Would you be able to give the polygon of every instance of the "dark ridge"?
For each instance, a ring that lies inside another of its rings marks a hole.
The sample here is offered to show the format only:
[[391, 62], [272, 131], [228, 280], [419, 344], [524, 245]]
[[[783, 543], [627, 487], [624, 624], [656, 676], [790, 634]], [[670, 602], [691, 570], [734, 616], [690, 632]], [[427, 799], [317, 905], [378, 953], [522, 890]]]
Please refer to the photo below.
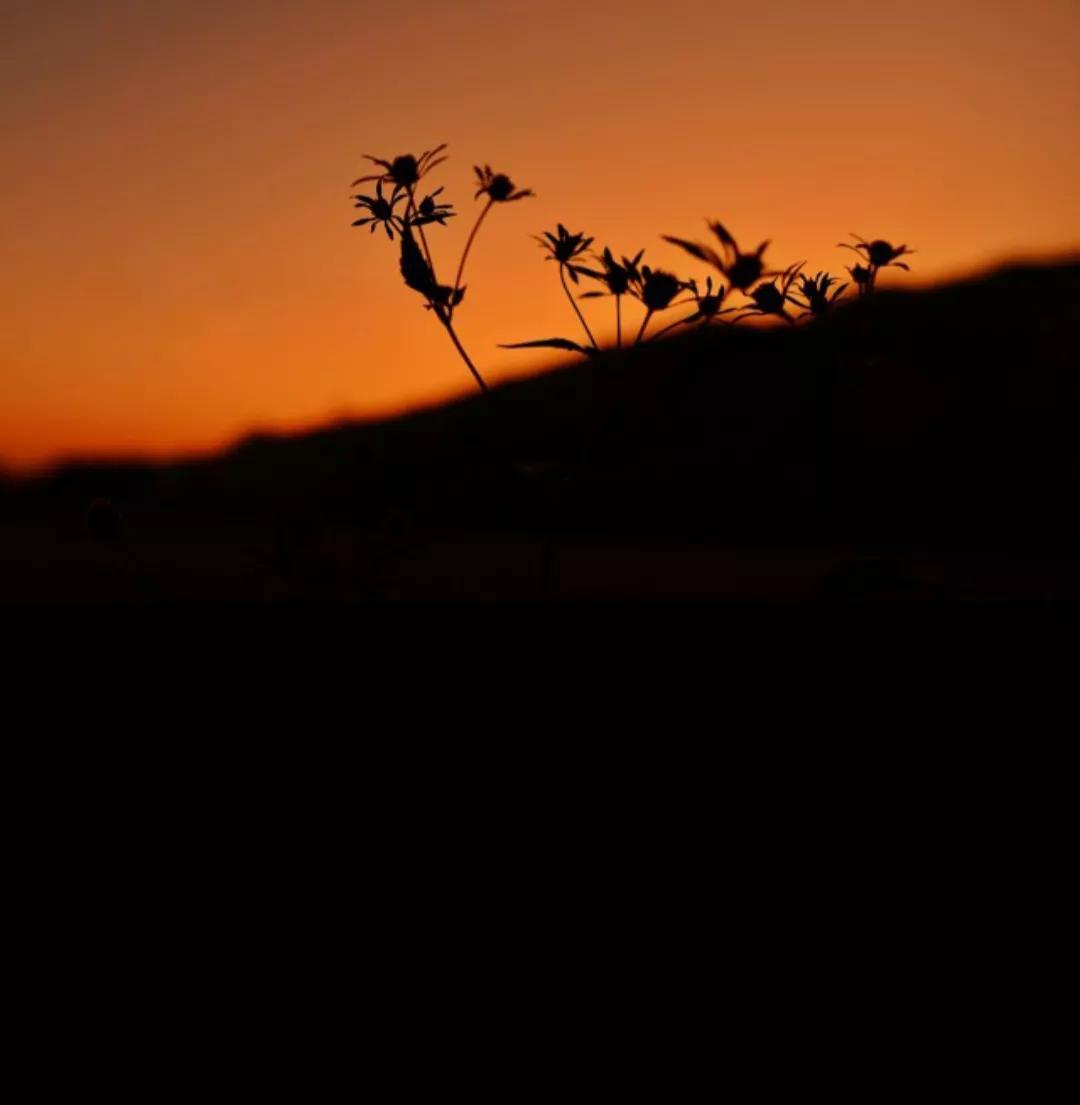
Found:
[[[173, 464], [73, 464], [32, 480], [0, 479], [5, 517], [55, 519], [51, 534], [84, 534], [92, 502], [98, 529], [118, 543], [153, 529], [195, 535], [243, 526], [276, 534], [273, 557], [301, 560], [318, 534], [504, 534], [526, 541], [707, 542], [786, 549], [883, 545], [1076, 558], [1080, 533], [1080, 356], [1080, 261], [1063, 264], [1015, 266], [975, 279], [927, 290], [879, 292], [807, 327], [762, 329], [717, 326], [595, 358], [441, 406], [378, 422], [338, 424], [297, 436], [254, 434], [219, 456]], [[868, 585], [886, 589], [894, 570], [853, 570], [822, 593], [846, 595]], [[320, 569], [309, 566], [305, 586], [319, 587]]]

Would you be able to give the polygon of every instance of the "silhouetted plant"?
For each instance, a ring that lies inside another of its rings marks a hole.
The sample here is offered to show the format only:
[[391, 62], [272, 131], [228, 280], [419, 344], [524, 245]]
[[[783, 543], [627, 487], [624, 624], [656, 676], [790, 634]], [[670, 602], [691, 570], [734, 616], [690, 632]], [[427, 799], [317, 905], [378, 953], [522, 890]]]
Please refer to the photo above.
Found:
[[696, 280], [691, 279], [684, 284], [692, 293], [692, 299], [684, 302], [693, 302], [696, 307], [694, 314], [670, 324], [653, 335], [653, 340], [682, 325], [691, 325], [699, 322], [705, 326], [716, 320], [721, 320], [720, 316], [738, 311], [736, 307], [722, 308], [723, 301], [728, 291], [718, 282], [714, 291], [712, 276], [706, 277], [705, 294], [700, 293]]
[[559, 337], [532, 340], [516, 343], [501, 343], [498, 348], [511, 349], [534, 348], [554, 348], [579, 353], [586, 356], [597, 356], [598, 348], [583, 345], [570, 339]]
[[358, 227], [370, 224], [370, 229], [373, 233], [382, 224], [389, 239], [393, 240], [395, 228], [400, 231], [403, 219], [394, 211], [398, 203], [406, 201], [408, 195], [396, 188], [389, 201], [385, 198], [382, 190], [383, 180], [379, 178], [375, 196], [355, 195], [356, 207], [365, 209], [369, 212], [368, 216], [355, 221], [352, 225]]
[[834, 290], [830, 291], [839, 279], [823, 272], [819, 272], [812, 278], [806, 275], [800, 276], [797, 292], [802, 298], [797, 298], [794, 292], [789, 295], [791, 302], [805, 309], [797, 318], [808, 317], [821, 318], [828, 314], [830, 310], [848, 286], [847, 282], [838, 285]]
[[478, 185], [474, 199], [486, 194], [488, 199], [470, 233], [462, 254], [454, 284], [455, 289], [461, 288], [461, 283], [467, 259], [476, 236], [487, 214], [496, 203], [514, 202], [535, 195], [530, 189], [518, 190], [507, 175], [494, 173], [490, 166], [474, 166]]
[[[633, 293], [633, 282], [642, 280], [642, 275], [636, 266], [644, 252], [640, 250], [633, 262], [623, 257], [623, 266], [616, 263], [610, 249], [606, 249], [600, 258], [604, 271], [593, 270], [579, 264], [571, 264], [571, 260], [581, 255], [593, 239], [584, 237], [583, 233], [571, 236], [563, 225], [559, 224], [557, 237], [545, 232], [544, 238], [537, 238], [550, 254], [545, 260], [556, 259], [560, 264], [560, 278], [565, 268], [570, 271], [572, 280], [577, 283], [580, 275], [603, 282], [608, 287], [608, 292], [585, 292], [579, 298], [593, 298], [610, 294], [616, 297], [617, 342], [621, 348], [621, 296]], [[599, 351], [599, 346], [563, 278], [563, 288], [591, 343], [588, 347], [563, 337], [555, 337], [524, 342], [503, 344], [501, 348], [534, 348], [545, 347], [577, 352], [587, 356], [595, 356]]]
[[489, 202], [511, 202], [533, 196], [533, 192], [528, 189], [518, 190], [507, 175], [493, 172], [490, 166], [478, 167], [474, 167], [479, 186], [474, 198], [486, 193], [489, 197]]
[[763, 257], [764, 252], [769, 244], [769, 240], [763, 241], [753, 253], [742, 253], [734, 238], [719, 221], [711, 221], [706, 224], [719, 240], [721, 247], [720, 254], [710, 246], [663, 234], [662, 239], [678, 246], [696, 258], [714, 266], [727, 278], [731, 288], [748, 293], [755, 283], [764, 277], [778, 274], [765, 271]]
[[737, 320], [748, 317], [774, 315], [794, 325], [794, 319], [786, 312], [786, 305], [789, 301], [796, 302], [790, 298], [790, 289], [805, 262], [799, 262], [785, 270], [773, 281], [761, 284], [749, 293], [753, 303]]
[[[616, 347], [622, 349], [622, 299], [629, 295], [641, 302], [645, 312], [633, 344], [644, 342], [653, 315], [673, 307], [693, 304], [693, 313], [659, 329], [650, 341], [684, 325], [708, 325], [738, 311], [735, 321], [757, 316], [775, 316], [793, 325], [797, 319], [825, 317], [849, 285], [830, 274], [801, 275], [802, 261], [781, 271], [766, 271], [764, 254], [771, 241], [766, 238], [752, 252], [744, 252], [722, 222], [706, 221], [720, 248], [670, 235], [661, 238], [718, 270], [727, 279], [728, 287], [708, 276], [703, 291], [695, 279], [683, 280], [671, 272], [640, 264], [645, 250], [617, 261], [610, 248], [592, 256], [600, 263], [597, 269], [581, 263], [594, 240], [583, 232], [572, 234], [564, 224], [535, 236], [549, 259], [557, 262], [560, 284], [587, 338], [588, 345], [562, 336], [504, 344], [500, 348], [554, 348], [596, 357], [601, 347], [569, 287], [585, 277], [602, 285], [604, 289], [581, 292], [576, 299], [615, 298]], [[465, 296], [464, 269], [479, 230], [493, 205], [518, 201], [534, 194], [530, 189], [519, 189], [508, 175], [494, 172], [490, 165], [476, 166], [476, 199], [487, 198], [466, 240], [453, 285], [439, 284], [424, 228], [456, 216], [452, 204], [440, 201], [442, 186], [417, 202], [416, 186], [444, 157], [445, 143], [416, 157], [408, 154], [389, 160], [366, 156], [382, 170], [353, 182], [376, 181], [375, 195], [355, 195], [356, 205], [367, 213], [352, 225], [383, 228], [389, 239], [400, 238], [400, 270], [405, 284], [423, 296], [426, 307], [434, 312], [483, 391], [488, 388], [454, 332], [452, 317]], [[857, 244], [839, 243], [857, 254], [861, 261], [847, 269], [861, 296], [872, 293], [879, 269], [892, 266], [909, 270], [902, 257], [914, 252], [905, 245], [895, 246], [881, 238], [869, 241], [853, 234]], [[750, 301], [742, 307], [723, 306], [732, 290], [740, 291]], [[787, 310], [789, 303], [802, 311], [794, 318]], [[677, 299], [681, 291], [690, 291], [690, 298]], [[383, 186], [393, 187], [388, 197]]]
[[603, 254], [597, 256], [602, 266], [602, 271], [579, 268], [580, 273], [605, 285], [607, 292], [591, 291], [580, 294], [580, 299], [598, 298], [610, 295], [615, 298], [616, 318], [616, 347], [621, 350], [622, 339], [621, 299], [629, 292], [631, 281], [639, 278], [639, 266], [644, 250], [639, 250], [633, 259], [623, 256], [621, 263], [617, 262], [609, 247], [605, 247]]
[[585, 237], [584, 232], [572, 235], [563, 224], [559, 223], [557, 227], [557, 236], [548, 232], [536, 237], [548, 255], [544, 260], [554, 260], [558, 263], [560, 282], [569, 301], [587, 335], [592, 347], [596, 349], [598, 345], [566, 282], [566, 273], [576, 285], [579, 281], [579, 275], [589, 271], [574, 263], [575, 259], [585, 252], [594, 240], [590, 237]]
[[367, 154], [364, 158], [384, 168], [384, 173], [369, 175], [359, 178], [352, 183], [352, 187], [373, 180], [383, 183], [393, 183], [396, 189], [402, 189], [409, 193], [425, 174], [448, 158], [436, 156], [447, 148], [445, 143], [429, 151], [426, 151], [418, 157], [410, 154], [400, 155], [392, 160], [380, 159]]
[[858, 289], [858, 294], [860, 298], [869, 293], [871, 280], [871, 270], [867, 267], [857, 263], [853, 266], [846, 266], [847, 270], [851, 276], [854, 283]]
[[630, 294], [639, 300], [647, 310], [635, 340], [636, 345], [643, 340], [648, 325], [654, 313], [664, 310], [671, 306], [676, 295], [687, 286], [685, 282], [680, 280], [673, 274], [664, 270], [653, 270], [648, 266], [643, 266], [640, 271], [632, 276], [629, 287]]
[[[363, 155], [380, 168], [381, 172], [360, 177], [353, 182], [353, 187], [369, 181], [376, 181], [375, 195], [355, 194], [356, 206], [365, 210], [367, 215], [351, 224], [360, 227], [368, 225], [372, 232], [380, 225], [392, 241], [396, 233], [400, 240], [399, 268], [406, 286], [423, 296], [426, 308], [431, 310], [443, 327], [482, 391], [489, 392], [486, 383], [462, 344], [453, 326], [453, 312], [462, 303], [466, 290], [461, 281], [469, 252], [484, 217], [494, 204], [515, 201], [532, 195], [531, 190], [517, 190], [508, 176], [494, 173], [489, 166], [476, 169], [479, 186], [476, 197], [487, 193], [488, 199], [467, 240], [453, 285], [439, 284], [424, 228], [434, 225], [445, 226], [447, 219], [456, 216], [452, 204], [439, 201], [443, 186], [417, 201], [416, 186], [436, 166], [446, 160], [444, 143], [417, 156], [405, 153], [390, 160]], [[384, 186], [393, 186], [388, 198], [384, 191]], [[404, 202], [404, 211], [397, 210]]]
[[[578, 273], [603, 282], [609, 289], [608, 293], [596, 292], [583, 294], [582, 298], [601, 296], [611, 294], [616, 296], [618, 343], [621, 348], [621, 318], [619, 304], [622, 295], [628, 294], [640, 301], [646, 310], [634, 344], [641, 343], [652, 315], [671, 306], [676, 295], [689, 285], [668, 271], [637, 265], [645, 250], [640, 251], [632, 261], [624, 257], [622, 265], [617, 264], [608, 248], [602, 258], [603, 271], [590, 270], [582, 266], [575, 266]], [[562, 337], [505, 344], [500, 348], [521, 348], [548, 347], [570, 350], [594, 357], [599, 351], [599, 347], [571, 296], [571, 302], [592, 343], [589, 347]], [[563, 248], [571, 248], [568, 240]]]
[[435, 192], [425, 197], [418, 206], [418, 216], [412, 220], [412, 225], [419, 226], [435, 223], [445, 226], [445, 219], [456, 215], [449, 203], [436, 203], [436, 197], [445, 189], [440, 186]]
[[874, 290], [877, 274], [881, 268], [893, 266], [909, 271], [909, 266], [898, 258], [916, 252], [905, 245], [895, 246], [881, 238], [868, 242], [856, 233], [850, 233], [858, 244], [838, 243], [839, 247], [851, 250], [868, 263], [867, 276], [860, 286], [863, 294], [870, 294]]

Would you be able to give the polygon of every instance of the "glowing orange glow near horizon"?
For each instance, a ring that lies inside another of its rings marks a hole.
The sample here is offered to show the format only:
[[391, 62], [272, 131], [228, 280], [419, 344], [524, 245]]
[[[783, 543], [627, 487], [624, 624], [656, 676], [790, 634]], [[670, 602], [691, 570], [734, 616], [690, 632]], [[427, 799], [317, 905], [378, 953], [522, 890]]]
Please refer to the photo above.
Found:
[[[378, 416], [471, 391], [471, 378], [418, 295], [400, 283], [396, 246], [354, 228], [348, 183], [368, 167], [361, 154], [391, 157], [449, 142], [451, 159], [432, 175], [461, 214], [429, 236], [442, 274], [453, 268], [477, 210], [471, 165], [489, 163], [538, 196], [492, 211], [470, 260], [459, 333], [492, 383], [553, 363], [548, 355], [500, 350], [497, 343], [577, 333], [575, 320], [532, 235], [562, 222], [625, 254], [645, 246], [646, 260], [688, 276], [707, 273], [658, 235], [705, 239], [704, 218], [721, 218], [746, 246], [771, 237], [768, 260], [840, 271], [853, 257], [835, 246], [851, 230], [915, 247], [913, 286], [1009, 259], [1072, 252], [1080, 242], [1080, 5], [1072, 0], [974, 0], [702, 2], [541, 3], [318, 0], [0, 0], [0, 136], [5, 156], [5, 201], [0, 207], [0, 464], [28, 467], [71, 455], [171, 455], [217, 447], [254, 428], [291, 429], [344, 416]], [[584, 308], [605, 337], [613, 332], [611, 303], [601, 300]]]

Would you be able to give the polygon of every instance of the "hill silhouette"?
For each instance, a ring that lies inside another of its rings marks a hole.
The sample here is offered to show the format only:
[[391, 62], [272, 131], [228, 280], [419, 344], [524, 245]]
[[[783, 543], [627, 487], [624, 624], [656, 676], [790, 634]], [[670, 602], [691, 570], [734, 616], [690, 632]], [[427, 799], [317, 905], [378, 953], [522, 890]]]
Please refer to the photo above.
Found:
[[41, 599], [509, 598], [668, 595], [737, 598], [1080, 597], [1080, 372], [1080, 261], [1019, 266], [926, 291], [883, 291], [800, 328], [709, 327], [567, 366], [435, 408], [376, 422], [345, 423], [297, 436], [253, 435], [217, 457], [177, 464], [72, 464], [32, 480], [0, 482], [0, 600]]

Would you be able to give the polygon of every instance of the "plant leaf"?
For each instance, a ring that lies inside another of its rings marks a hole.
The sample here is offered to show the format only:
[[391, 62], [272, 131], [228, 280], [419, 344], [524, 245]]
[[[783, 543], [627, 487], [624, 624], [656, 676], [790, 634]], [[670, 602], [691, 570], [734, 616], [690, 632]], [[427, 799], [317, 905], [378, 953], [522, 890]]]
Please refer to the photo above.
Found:
[[563, 338], [550, 338], [509, 344], [500, 344], [499, 348], [506, 348], [510, 349], [539, 347], [554, 348], [581, 353], [590, 357], [595, 354], [595, 350], [583, 346], [576, 342]]
[[662, 235], [663, 240], [676, 245], [697, 259], [712, 265], [718, 269], [722, 268], [722, 261], [718, 254], [709, 247], [673, 236]]
[[717, 237], [725, 247], [737, 248], [733, 237], [719, 221], [711, 221], [707, 223], [709, 228]]

